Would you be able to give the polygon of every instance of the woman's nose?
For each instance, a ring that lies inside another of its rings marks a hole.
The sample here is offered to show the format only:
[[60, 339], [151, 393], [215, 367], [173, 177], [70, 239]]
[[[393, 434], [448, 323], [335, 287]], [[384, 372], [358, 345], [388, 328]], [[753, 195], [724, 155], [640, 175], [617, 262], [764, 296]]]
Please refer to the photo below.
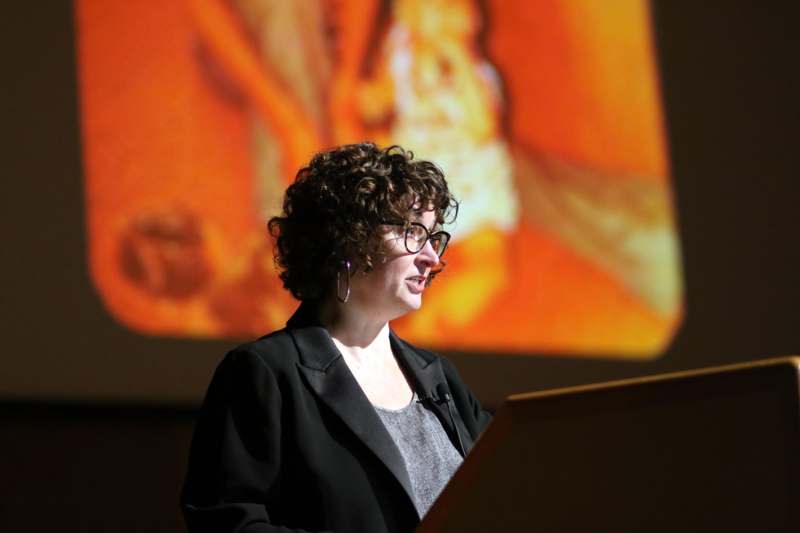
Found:
[[425, 244], [416, 257], [423, 260], [427, 263], [432, 267], [439, 263], [440, 259], [430, 240], [427, 240]]

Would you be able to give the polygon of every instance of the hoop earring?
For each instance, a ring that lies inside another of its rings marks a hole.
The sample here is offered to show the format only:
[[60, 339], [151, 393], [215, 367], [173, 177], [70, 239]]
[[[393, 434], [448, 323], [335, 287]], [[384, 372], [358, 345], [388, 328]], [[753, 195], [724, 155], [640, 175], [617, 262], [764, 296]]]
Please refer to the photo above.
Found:
[[350, 274], [351, 262], [344, 260], [341, 264], [345, 271], [345, 275], [342, 277], [342, 267], [337, 271], [336, 278], [337, 282], [336, 295], [338, 301], [344, 304], [348, 301], [350, 294]]

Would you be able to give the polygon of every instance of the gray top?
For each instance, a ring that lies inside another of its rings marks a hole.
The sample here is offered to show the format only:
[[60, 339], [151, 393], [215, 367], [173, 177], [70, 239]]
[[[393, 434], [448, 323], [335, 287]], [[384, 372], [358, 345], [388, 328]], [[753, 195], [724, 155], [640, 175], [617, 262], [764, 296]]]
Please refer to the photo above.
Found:
[[398, 410], [392, 410], [374, 406], [377, 412], [403, 456], [412, 486], [414, 503], [420, 517], [424, 516], [462, 461], [462, 457], [453, 445], [435, 414], [419, 403], [415, 392], [410, 404]]

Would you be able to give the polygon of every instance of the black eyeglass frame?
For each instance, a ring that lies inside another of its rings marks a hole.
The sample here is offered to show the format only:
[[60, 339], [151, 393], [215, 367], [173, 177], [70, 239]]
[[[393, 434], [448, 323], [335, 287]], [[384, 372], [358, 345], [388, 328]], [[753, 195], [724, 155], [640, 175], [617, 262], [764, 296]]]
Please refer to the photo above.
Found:
[[[407, 251], [412, 254], [419, 253], [424, 247], [429, 240], [434, 239], [432, 245], [438, 257], [442, 257], [451, 239], [450, 233], [442, 230], [434, 232], [430, 232], [422, 223], [408, 221], [401, 223], [393, 223], [385, 222], [386, 225], [398, 226], [404, 228], [404, 245]], [[419, 241], [410, 234], [415, 227], [421, 228], [424, 232], [425, 238]], [[414, 243], [419, 243], [417, 249], [413, 249], [409, 244], [409, 239]], [[437, 246], [433, 246], [437, 239], [441, 244], [441, 250], [437, 250]]]

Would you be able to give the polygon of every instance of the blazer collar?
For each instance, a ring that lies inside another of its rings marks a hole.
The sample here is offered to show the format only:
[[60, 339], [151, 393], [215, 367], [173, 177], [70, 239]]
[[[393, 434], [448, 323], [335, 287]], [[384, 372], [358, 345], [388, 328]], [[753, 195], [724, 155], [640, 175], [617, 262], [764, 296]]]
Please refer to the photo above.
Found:
[[[310, 387], [325, 404], [335, 413], [389, 470], [405, 490], [413, 507], [413, 490], [404, 460], [397, 446], [372, 405], [355, 379], [327, 331], [313, 316], [306, 304], [302, 304], [287, 324], [287, 330], [293, 338], [299, 354], [298, 368]], [[408, 365], [413, 380], [427, 384], [431, 379], [426, 373], [421, 378], [415, 375], [416, 361]], [[407, 354], [402, 342], [392, 334], [393, 341], [399, 348], [400, 357], [412, 359], [415, 355]]]
[[429, 353], [415, 349], [390, 331], [390, 340], [393, 351], [397, 357], [401, 367], [409, 378], [414, 389], [420, 398], [428, 398], [436, 396], [436, 388], [441, 383], [446, 383], [440, 359]]
[[[300, 353], [301, 364], [305, 367], [324, 372], [341, 357], [329, 334], [318, 320], [314, 304], [303, 302], [287, 322], [287, 328], [294, 338]], [[435, 395], [436, 386], [440, 383], [444, 383], [445, 379], [440, 360], [431, 354], [414, 348], [390, 331], [390, 340], [393, 351], [399, 358], [401, 366], [411, 379], [413, 388], [421, 398]]]
[[[442, 366], [441, 359], [426, 351], [415, 348], [404, 341], [391, 332], [390, 339], [394, 352], [397, 356], [401, 366], [411, 380], [414, 388], [421, 398], [438, 398], [440, 394], [438, 389], [440, 384], [445, 384], [445, 390], [449, 390]], [[436, 414], [452, 441], [454, 446], [464, 456], [473, 446], [474, 442], [458, 410], [450, 408], [447, 403], [438, 399], [426, 405]], [[458, 446], [459, 442], [463, 448]]]
[[[392, 472], [411, 497], [411, 486], [403, 458], [394, 442], [347, 366], [327, 331], [318, 320], [315, 305], [303, 302], [287, 323], [287, 329], [292, 336], [299, 352], [299, 367], [313, 390], [378, 457]], [[390, 342], [401, 367], [410, 381], [419, 398], [437, 398], [439, 384], [447, 384], [440, 359], [427, 351], [416, 349], [390, 331]], [[430, 402], [429, 407], [434, 411], [456, 447], [459, 433], [464, 449], [460, 450], [464, 455], [475, 443], [457, 409], [450, 412], [442, 402]]]

